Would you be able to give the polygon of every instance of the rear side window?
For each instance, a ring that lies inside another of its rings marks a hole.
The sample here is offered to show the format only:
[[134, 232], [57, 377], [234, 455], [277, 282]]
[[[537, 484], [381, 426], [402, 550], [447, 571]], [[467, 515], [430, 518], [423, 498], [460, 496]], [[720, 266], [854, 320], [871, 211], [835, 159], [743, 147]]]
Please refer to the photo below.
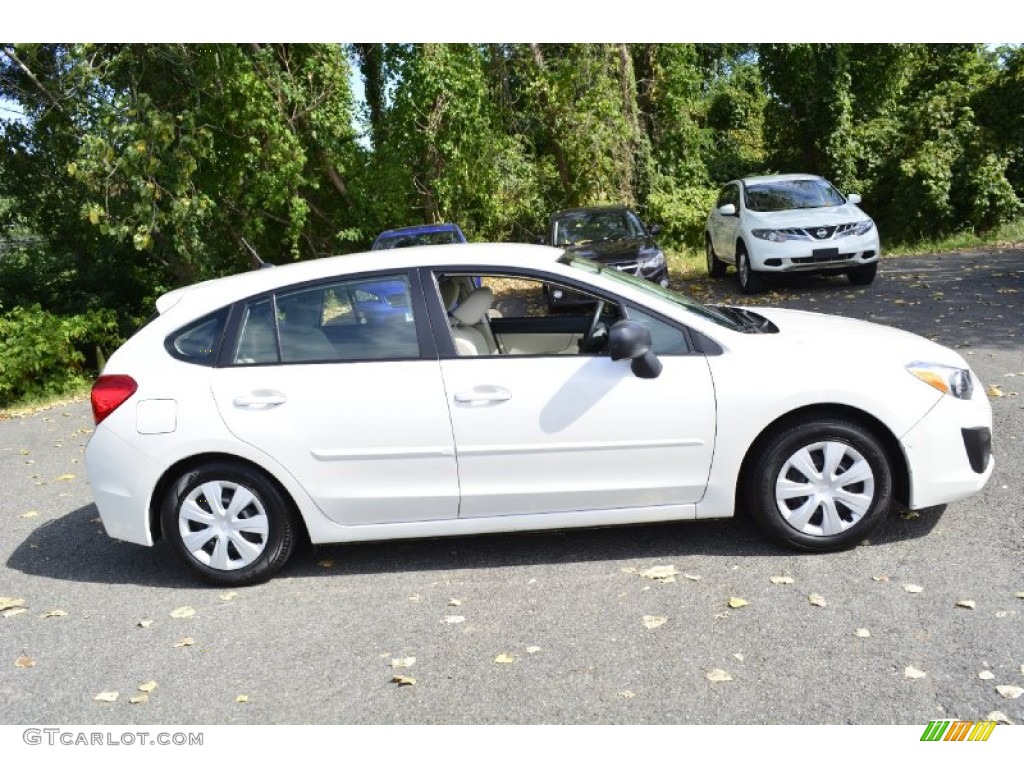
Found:
[[228, 314], [228, 308], [224, 308], [193, 322], [168, 337], [166, 347], [172, 356], [186, 362], [207, 366], [213, 366], [220, 346]]

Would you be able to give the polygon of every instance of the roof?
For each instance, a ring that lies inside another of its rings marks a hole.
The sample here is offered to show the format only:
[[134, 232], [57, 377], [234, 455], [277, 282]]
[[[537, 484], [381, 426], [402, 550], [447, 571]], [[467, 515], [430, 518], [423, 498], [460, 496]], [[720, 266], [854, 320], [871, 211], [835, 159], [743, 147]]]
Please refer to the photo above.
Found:
[[163, 313], [187, 296], [188, 304], [197, 301], [209, 309], [226, 305], [247, 297], [286, 286], [333, 277], [392, 269], [398, 270], [439, 265], [458, 267], [464, 266], [505, 267], [518, 264], [553, 265], [563, 253], [563, 249], [534, 245], [503, 243], [460, 243], [373, 251], [304, 261], [227, 276], [176, 289], [157, 299], [157, 310]]

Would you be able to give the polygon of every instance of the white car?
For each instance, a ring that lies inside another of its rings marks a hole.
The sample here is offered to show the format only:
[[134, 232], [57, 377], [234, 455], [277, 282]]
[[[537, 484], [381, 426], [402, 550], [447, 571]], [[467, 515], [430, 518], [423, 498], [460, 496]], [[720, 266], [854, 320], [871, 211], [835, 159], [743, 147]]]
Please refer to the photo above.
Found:
[[[156, 301], [159, 314], [111, 356], [91, 395], [97, 425], [85, 453], [90, 480], [107, 534], [148, 547], [162, 537], [193, 572], [209, 582], [236, 586], [267, 579], [285, 563], [297, 540], [346, 542], [729, 517], [743, 503], [771, 539], [806, 550], [830, 550], [856, 545], [883, 519], [894, 500], [916, 509], [955, 501], [981, 490], [991, 473], [991, 410], [982, 386], [959, 354], [913, 334], [864, 322], [798, 311], [707, 306], [611, 267], [543, 246], [468, 244], [336, 257], [251, 272], [175, 290]], [[548, 314], [545, 296], [556, 287], [593, 297], [571, 313]], [[364, 287], [385, 285], [396, 312], [376, 313], [360, 309]]]
[[724, 276], [728, 264], [735, 264], [742, 292], [749, 294], [763, 291], [765, 274], [804, 272], [844, 272], [854, 285], [868, 285], [875, 279], [880, 252], [879, 235], [874, 223], [857, 205], [862, 200], [856, 193], [845, 197], [822, 177], [803, 174], [751, 177], [733, 181], [724, 186], [706, 222], [705, 243], [708, 272], [714, 277]]

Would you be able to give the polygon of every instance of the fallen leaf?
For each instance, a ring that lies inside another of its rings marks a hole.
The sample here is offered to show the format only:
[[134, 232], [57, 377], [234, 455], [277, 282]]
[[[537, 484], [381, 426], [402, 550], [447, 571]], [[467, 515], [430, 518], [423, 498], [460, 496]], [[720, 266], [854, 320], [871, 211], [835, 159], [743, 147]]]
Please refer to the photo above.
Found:
[[334, 567], [335, 563], [334, 559], [323, 559], [318, 562], [318, 566], [325, 569], [329, 569]]
[[454, 615], [447, 615], [443, 621], [448, 624], [455, 624], [462, 623], [466, 620], [464, 616]]
[[778, 585], [786, 585], [795, 583], [795, 581], [792, 577], [786, 576], [773, 576], [769, 579], [771, 583]]
[[983, 670], [978, 673], [978, 678], [984, 680], [990, 680], [995, 679], [994, 673], [989, 670]]
[[237, 597], [240, 593], [233, 591], [229, 591], [219, 595], [219, 599], [222, 601], [230, 601]]
[[26, 655], [22, 655], [16, 659], [15, 666], [19, 668], [28, 668], [33, 667], [37, 664], [32, 658]]
[[975, 601], [971, 600], [961, 600], [956, 603], [955, 606], [973, 610], [977, 607]]
[[529, 646], [525, 648], [526, 653], [530, 654], [534, 654], [541, 651], [541, 647], [537, 646]]
[[149, 681], [138, 686], [138, 690], [144, 693], [151, 693], [157, 689], [158, 685], [155, 681]]
[[141, 628], [147, 628], [153, 625], [154, 620], [150, 619], [144, 619], [137, 622], [137, 626]]
[[855, 636], [862, 638], [867, 638], [871, 636], [870, 630], [866, 628], [859, 628], [855, 630]]
[[422, 599], [421, 598], [419, 594], [415, 594], [408, 597], [408, 600], [412, 602], [418, 602]]
[[686, 573], [682, 573], [684, 578], [691, 581], [698, 582], [702, 580], [702, 576], [696, 574]]
[[822, 595], [815, 593], [811, 593], [813, 594], [808, 595], [808, 600], [812, 605], [820, 607], [825, 607], [828, 605]]
[[715, 668], [706, 673], [706, 679], [712, 682], [726, 682], [734, 680], [729, 673], [721, 669]]
[[623, 690], [617, 694], [622, 697], [628, 699], [632, 699], [637, 695], [633, 691], [627, 690]]
[[1004, 724], [1012, 725], [1013, 723], [1003, 711], [993, 711], [988, 714], [985, 719], [989, 721], [993, 721]]
[[39, 515], [39, 511], [31, 510], [20, 515], [20, 519], [25, 519], [37, 517]]
[[394, 669], [412, 667], [416, 661], [416, 657], [408, 657], [404, 658], [393, 658], [391, 661], [391, 667]]
[[448, 601], [448, 606], [457, 607], [461, 606], [462, 605], [462, 601], [458, 599], [453, 598]]
[[671, 583], [675, 582], [675, 576], [679, 574], [674, 565], [666, 566], [655, 566], [640, 572], [639, 575], [644, 578], [646, 578], [664, 583]]
[[18, 608], [10, 608], [2, 612], [5, 618], [15, 616], [20, 614], [27, 613], [27, 608]]
[[728, 602], [728, 607], [735, 609], [741, 608], [749, 605], [749, 601], [742, 598], [736, 597], [731, 597]]
[[915, 584], [904, 584], [903, 587], [904, 591], [911, 593], [919, 593], [923, 591], [923, 587]]
[[174, 648], [188, 647], [194, 645], [194, 639], [190, 637], [183, 637], [175, 642], [173, 645]]
[[1024, 599], [1024, 591], [1019, 591], [1015, 593], [1015, 597], [1016, 597], [1020, 599]]
[[645, 615], [643, 618], [643, 622], [646, 628], [651, 629], [657, 628], [665, 624], [668, 620], [668, 616], [659, 616]]
[[999, 398], [1004, 397], [1004, 394], [998, 385], [990, 385], [986, 391], [989, 397], [994, 398]]
[[743, 662], [745, 657], [742, 653], [736, 653], [732, 655], [738, 660], [738, 661]]
[[248, 703], [249, 699], [246, 694], [239, 694], [236, 698], [236, 703]]
[[66, 611], [58, 609], [48, 611], [40, 615], [40, 618], [44, 618], [63, 617], [69, 615]]
[[1009, 613], [1009, 612], [1004, 610], [1000, 610], [995, 612], [994, 615], [999, 618], [1003, 618], [1010, 614]]
[[67, 481], [72, 480], [76, 478], [76, 474], [63, 474], [56, 478], [57, 481]]
[[149, 696], [146, 692], [130, 697], [129, 702], [131, 704], [144, 704], [149, 702]]
[[0, 611], [5, 611], [11, 608], [25, 606], [25, 599], [5, 597], [0, 597]]
[[395, 683], [400, 686], [410, 686], [415, 685], [416, 681], [415, 678], [405, 676], [401, 675], [395, 675], [391, 678], [391, 682]]
[[900, 513], [900, 517], [905, 520], [914, 520], [920, 518], [920, 513], [916, 510], [904, 510]]
[[927, 673], [919, 669], [912, 666], [907, 666], [904, 670], [904, 674], [905, 678], [912, 679], [920, 679], [926, 677]]
[[182, 606], [171, 611], [170, 616], [177, 619], [190, 618], [196, 614], [196, 610], [190, 606]]
[[117, 701], [119, 697], [119, 691], [103, 691], [96, 695], [93, 700], [95, 701], [107, 703], [112, 703]]
[[511, 654], [507, 653], [503, 653], [494, 658], [494, 663], [501, 664], [510, 664], [515, 661], [515, 657]]
[[1007, 699], [1016, 699], [1024, 695], [1024, 688], [1010, 685], [996, 685], [996, 691], [1002, 696]]
[[872, 580], [879, 582], [888, 582], [890, 578], [886, 575], [882, 574], [878, 575], [872, 576]]

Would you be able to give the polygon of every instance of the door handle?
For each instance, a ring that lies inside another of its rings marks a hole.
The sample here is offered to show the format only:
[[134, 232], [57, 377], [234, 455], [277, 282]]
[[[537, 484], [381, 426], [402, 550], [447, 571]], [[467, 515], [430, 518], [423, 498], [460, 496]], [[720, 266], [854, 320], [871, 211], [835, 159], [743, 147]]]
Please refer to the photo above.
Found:
[[242, 408], [261, 409], [267, 409], [286, 403], [286, 396], [281, 392], [270, 390], [256, 390], [246, 395], [239, 396], [234, 398], [233, 403], [236, 407]]
[[511, 399], [512, 395], [510, 391], [501, 387], [489, 385], [475, 387], [471, 390], [455, 393], [454, 398], [455, 402], [465, 404], [506, 402]]

